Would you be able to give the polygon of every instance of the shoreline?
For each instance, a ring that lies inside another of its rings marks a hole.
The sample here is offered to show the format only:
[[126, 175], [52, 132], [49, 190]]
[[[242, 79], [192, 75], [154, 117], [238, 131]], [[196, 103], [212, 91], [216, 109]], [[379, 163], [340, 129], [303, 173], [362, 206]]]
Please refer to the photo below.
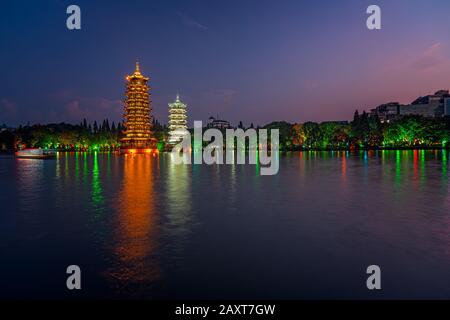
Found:
[[[302, 152], [348, 152], [353, 153], [373, 151], [450, 151], [450, 147], [381, 147], [379, 148], [364, 148], [352, 149], [348, 148], [344, 149], [299, 149], [283, 150], [279, 150], [279, 153]], [[59, 153], [116, 153], [121, 154], [120, 149], [110, 150], [69, 150], [65, 149], [61, 150], [55, 149], [54, 150]], [[16, 151], [0, 151], [0, 155], [13, 155], [14, 157]], [[158, 152], [165, 154], [171, 153], [171, 151], [164, 150]], [[249, 152], [249, 150], [245, 150], [245, 154]]]

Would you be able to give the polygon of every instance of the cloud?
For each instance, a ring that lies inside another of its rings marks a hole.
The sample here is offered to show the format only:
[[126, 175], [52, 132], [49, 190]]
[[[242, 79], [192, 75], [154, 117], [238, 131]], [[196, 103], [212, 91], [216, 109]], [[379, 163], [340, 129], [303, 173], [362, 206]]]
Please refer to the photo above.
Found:
[[69, 90], [61, 90], [50, 95], [51, 106], [54, 106], [46, 112], [52, 121], [60, 121], [77, 123], [84, 118], [90, 121], [100, 121], [106, 118], [113, 120], [119, 120], [122, 118], [123, 104], [121, 100], [114, 100], [101, 97], [94, 97], [78, 95]]
[[427, 70], [444, 66], [450, 64], [450, 57], [444, 53], [444, 47], [442, 43], [438, 42], [433, 44], [424, 50], [421, 55], [412, 61], [412, 66], [419, 70]]
[[92, 120], [99, 120], [107, 118], [112, 119], [121, 119], [121, 115], [123, 110], [123, 106], [121, 100], [111, 100], [104, 98], [81, 97], [67, 102], [64, 106], [64, 110], [67, 117], [73, 121], [79, 121], [84, 118]]
[[424, 73], [428, 74], [433, 73], [438, 73], [450, 67], [450, 57], [446, 50], [445, 45], [440, 42], [436, 42], [421, 50], [410, 48], [387, 60], [383, 68], [382, 67], [383, 72], [392, 73], [414, 73], [412, 74]]
[[20, 102], [7, 98], [0, 98], [0, 123], [4, 122], [13, 125], [23, 124], [29, 121], [32, 123], [56, 123], [60, 122], [73, 123], [79, 123], [84, 118], [91, 122], [95, 120], [100, 121], [107, 118], [111, 121], [118, 121], [122, 120], [123, 108], [123, 102], [120, 100], [116, 100], [99, 97], [80, 96], [69, 90], [62, 90], [45, 96], [38, 101], [34, 101], [21, 100], [17, 98]]
[[186, 14], [185, 14], [181, 12], [177, 12], [177, 14], [180, 18], [182, 23], [186, 26], [188, 27], [197, 29], [202, 30], [207, 30], [208, 28], [204, 25], [194, 19]]

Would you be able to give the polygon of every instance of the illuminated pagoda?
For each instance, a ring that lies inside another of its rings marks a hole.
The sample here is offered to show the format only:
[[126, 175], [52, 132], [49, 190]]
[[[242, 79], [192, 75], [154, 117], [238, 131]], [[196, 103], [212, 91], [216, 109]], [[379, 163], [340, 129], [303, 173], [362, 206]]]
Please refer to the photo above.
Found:
[[124, 102], [124, 136], [121, 140], [121, 151], [124, 153], [142, 153], [156, 151], [156, 139], [154, 139], [152, 134], [150, 98], [148, 83], [149, 79], [141, 74], [138, 61], [136, 63], [136, 69], [134, 73], [126, 77], [127, 84], [126, 87], [126, 98]]
[[183, 139], [182, 138], [187, 131], [187, 105], [180, 101], [179, 95], [177, 94], [175, 102], [169, 104], [169, 120], [168, 124], [169, 134], [169, 141], [168, 139], [169, 144], [175, 144]]

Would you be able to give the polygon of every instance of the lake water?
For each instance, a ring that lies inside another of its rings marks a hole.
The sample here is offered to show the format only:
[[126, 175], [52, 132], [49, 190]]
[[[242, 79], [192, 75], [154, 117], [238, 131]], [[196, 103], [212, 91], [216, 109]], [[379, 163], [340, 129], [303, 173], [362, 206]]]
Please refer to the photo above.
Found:
[[[63, 153], [53, 160], [27, 160], [4, 156], [0, 160], [0, 297], [21, 298], [234, 298], [256, 299], [267, 298], [303, 299], [308, 298], [450, 298], [450, 191], [448, 151], [386, 151], [382, 152], [310, 152], [281, 154], [279, 174], [272, 176], [260, 176], [256, 165], [174, 165], [169, 154], [127, 156], [108, 153]], [[80, 265], [82, 272], [82, 291], [66, 290], [66, 267], [72, 264]], [[382, 291], [369, 291], [366, 287], [366, 267], [372, 264], [380, 265], [382, 274]]]

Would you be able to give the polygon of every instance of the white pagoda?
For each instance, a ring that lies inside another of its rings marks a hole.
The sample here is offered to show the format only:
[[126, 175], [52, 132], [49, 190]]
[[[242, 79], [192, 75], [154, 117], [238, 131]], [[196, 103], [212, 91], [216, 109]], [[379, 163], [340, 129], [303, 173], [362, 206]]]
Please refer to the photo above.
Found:
[[187, 125], [187, 105], [180, 101], [179, 95], [177, 94], [175, 102], [169, 104], [169, 120], [168, 124], [169, 134], [169, 144], [175, 144], [182, 140], [182, 138], [186, 133], [188, 128]]

